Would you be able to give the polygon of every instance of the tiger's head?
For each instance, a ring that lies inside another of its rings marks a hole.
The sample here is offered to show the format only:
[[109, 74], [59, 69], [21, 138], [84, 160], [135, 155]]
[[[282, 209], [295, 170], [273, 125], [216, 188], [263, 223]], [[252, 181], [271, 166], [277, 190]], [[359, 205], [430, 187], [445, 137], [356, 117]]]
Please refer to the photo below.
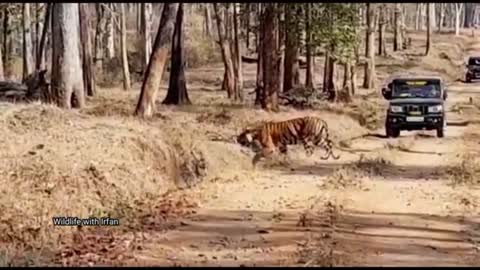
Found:
[[250, 147], [253, 143], [255, 130], [251, 129], [246, 129], [246, 130], [242, 132], [238, 137], [237, 135], [237, 142], [241, 145], [246, 147]]

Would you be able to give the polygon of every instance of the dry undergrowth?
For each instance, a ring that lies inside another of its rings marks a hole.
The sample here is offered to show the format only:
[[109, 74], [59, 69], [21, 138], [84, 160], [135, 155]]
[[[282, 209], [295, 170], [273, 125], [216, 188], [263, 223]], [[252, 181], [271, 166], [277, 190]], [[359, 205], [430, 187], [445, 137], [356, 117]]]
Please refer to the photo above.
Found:
[[[75, 227], [53, 227], [52, 216], [67, 216], [83, 218], [107, 216], [120, 219], [121, 224], [127, 224], [136, 217], [139, 203], [155, 202], [159, 196], [171, 189], [193, 185], [205, 176], [207, 165], [201, 151], [197, 149], [194, 143], [193, 135], [175, 131], [173, 136], [153, 125], [132, 119], [106, 118], [95, 118], [72, 111], [68, 112], [51, 106], [35, 105], [18, 105], [2, 104], [0, 112], [0, 129], [2, 133], [0, 160], [0, 182], [1, 188], [0, 205], [3, 214], [0, 220], [0, 256], [0, 261], [5, 265], [27, 265], [36, 264], [29, 254], [41, 254], [37, 257], [44, 258], [56, 248], [60, 240], [64, 239], [74, 231]], [[167, 144], [161, 139], [170, 137]]]
[[461, 161], [448, 169], [446, 173], [447, 173], [447, 177], [453, 186], [462, 185], [476, 185], [480, 184], [480, 165], [476, 156], [466, 154], [461, 157]]
[[365, 157], [364, 155], [360, 155], [360, 157], [358, 161], [353, 164], [352, 163], [352, 168], [359, 170], [364, 173], [368, 175], [375, 176], [379, 176], [383, 175], [383, 174], [388, 167], [392, 166], [392, 162], [384, 157], [380, 156], [372, 157]]
[[345, 165], [340, 168], [336, 169], [332, 174], [328, 176], [324, 182], [322, 183], [321, 188], [328, 189], [345, 189], [350, 188], [361, 189], [363, 186], [362, 181], [365, 176], [362, 171], [355, 169], [354, 166]]
[[[320, 226], [323, 230], [308, 233], [307, 238], [305, 241], [297, 243], [297, 256], [298, 258], [297, 263], [305, 267], [309, 266], [314, 267], [332, 267], [339, 264], [340, 260], [334, 254], [334, 238], [335, 225], [338, 213], [337, 207], [329, 201], [327, 201], [321, 210], [317, 210], [315, 215], [312, 215], [311, 226], [315, 225]], [[303, 214], [299, 217], [302, 218]]]

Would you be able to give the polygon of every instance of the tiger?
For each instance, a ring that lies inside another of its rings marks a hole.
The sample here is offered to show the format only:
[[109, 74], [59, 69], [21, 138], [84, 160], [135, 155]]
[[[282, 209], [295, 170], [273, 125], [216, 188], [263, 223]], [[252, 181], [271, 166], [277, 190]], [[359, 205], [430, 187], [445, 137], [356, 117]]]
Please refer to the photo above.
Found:
[[255, 128], [249, 128], [244, 130], [241, 134], [237, 136], [237, 141], [240, 145], [253, 148], [256, 153], [252, 161], [254, 167], [262, 157], [265, 158], [272, 154], [277, 147], [281, 154], [287, 155], [287, 145], [294, 145], [302, 143], [308, 156], [312, 155], [314, 151], [314, 146], [318, 146], [326, 150], [326, 155], [321, 157], [322, 161], [331, 157], [336, 160], [341, 158], [333, 153], [333, 143], [330, 138], [328, 126], [325, 121], [318, 117], [311, 116], [307, 116], [278, 122], [267, 122]]

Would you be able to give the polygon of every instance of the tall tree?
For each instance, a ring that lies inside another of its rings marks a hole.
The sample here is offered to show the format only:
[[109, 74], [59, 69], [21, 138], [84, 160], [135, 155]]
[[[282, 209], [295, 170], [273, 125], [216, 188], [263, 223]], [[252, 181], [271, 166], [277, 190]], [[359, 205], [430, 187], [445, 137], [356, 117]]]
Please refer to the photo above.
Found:
[[168, 46], [174, 30], [175, 21], [179, 5], [178, 3], [165, 3], [163, 8], [162, 15], [160, 20], [159, 27], [152, 50], [152, 52], [147, 69], [145, 73], [140, 95], [134, 114], [141, 117], [151, 117], [154, 113], [157, 94], [161, 81], [163, 75], [164, 69], [168, 54]]
[[374, 49], [375, 33], [375, 6], [371, 3], [367, 3], [366, 6], [367, 12], [366, 10], [367, 19], [366, 44], [365, 51], [367, 62], [365, 66], [364, 75], [363, 88], [373, 88], [376, 76], [375, 69], [375, 53]]
[[403, 42], [401, 32], [401, 18], [402, 8], [401, 3], [395, 3], [394, 20], [394, 35], [393, 50], [396, 51], [402, 50], [402, 46]]
[[111, 59], [115, 57], [115, 42], [114, 19], [115, 21], [114, 4], [112, 3], [107, 3], [109, 4], [104, 4], [108, 7], [105, 11], [106, 18], [105, 35], [106, 55], [107, 59]]
[[233, 3], [233, 21], [234, 19], [233, 25], [234, 47], [233, 49], [235, 57], [234, 61], [235, 65], [234, 64], [235, 80], [235, 89], [236, 99], [243, 101], [243, 85], [242, 62], [241, 57], [242, 59], [242, 54], [239, 37], [239, 22], [238, 7], [237, 3]]
[[430, 13], [431, 5], [433, 3], [427, 3], [427, 26], [426, 43], [426, 48], [425, 55], [428, 55], [431, 49], [431, 29], [432, 31], [431, 22], [431, 11]]
[[314, 62], [312, 34], [311, 23], [311, 13], [312, 3], [307, 3], [306, 6], [305, 17], [306, 15], [305, 21], [306, 43], [306, 61], [307, 63], [305, 87], [312, 89], [314, 88], [314, 82], [313, 84], [314, 79], [313, 75], [314, 73], [313, 68], [314, 70]]
[[262, 20], [263, 20], [262, 32], [263, 42], [262, 50], [263, 58], [263, 90], [261, 102], [262, 108], [268, 111], [278, 111], [278, 91], [281, 78], [279, 70], [280, 66], [279, 60], [278, 23], [277, 9], [278, 8], [276, 3], [265, 3], [265, 9]]
[[32, 53], [33, 53], [32, 35], [31, 30], [30, 4], [24, 2], [23, 7], [22, 15], [23, 33], [23, 71], [22, 82], [27, 78], [27, 76], [34, 72], [34, 61]]
[[285, 35], [285, 51], [283, 85], [283, 91], [286, 92], [294, 88], [297, 83], [295, 79], [295, 76], [299, 68], [298, 62], [299, 52], [299, 43], [300, 37], [299, 20], [300, 22], [298, 4], [293, 4], [289, 3], [285, 5], [285, 23], [284, 27]]
[[141, 3], [141, 14], [140, 18], [141, 24], [141, 38], [142, 48], [143, 62], [142, 71], [144, 71], [148, 64], [149, 58], [151, 54], [152, 48], [151, 26], [152, 14], [152, 3]]
[[128, 64], [127, 43], [127, 31], [126, 22], [125, 7], [126, 3], [120, 3], [120, 8], [121, 30], [121, 55], [122, 59], [123, 81], [123, 87], [126, 91], [130, 90], [131, 84], [130, 77], [130, 73]]
[[46, 6], [45, 16], [44, 18], [42, 32], [39, 45], [39, 50], [38, 48], [35, 66], [35, 69], [38, 70], [45, 68], [46, 56], [46, 52], [45, 48], [47, 39], [47, 34], [51, 24], [51, 17], [52, 5], [53, 4], [49, 3]]
[[172, 49], [171, 66], [169, 84], [167, 95], [162, 103], [167, 104], [184, 105], [191, 104], [188, 94], [186, 83], [185, 74], [184, 43], [184, 34], [183, 11], [183, 3], [180, 3], [177, 14], [176, 19], [174, 32], [172, 42]]
[[235, 92], [235, 75], [233, 59], [233, 54], [231, 50], [231, 46], [227, 34], [228, 32], [225, 25], [228, 20], [228, 16], [225, 16], [225, 20], [222, 18], [219, 4], [214, 2], [214, 10], [215, 16], [217, 23], [217, 28], [219, 40], [218, 43], [220, 47], [225, 70], [224, 77], [224, 81], [227, 92], [228, 98], [235, 98], [236, 93]]
[[103, 66], [104, 48], [105, 31], [106, 25], [105, 13], [105, 9], [104, 5], [100, 3], [96, 3], [95, 5], [96, 11], [96, 15], [97, 19], [95, 35], [95, 44], [94, 53], [95, 57], [94, 60], [97, 72], [98, 71], [102, 71]]
[[95, 75], [93, 68], [92, 46], [91, 41], [89, 27], [89, 22], [90, 20], [88, 12], [88, 8], [87, 3], [80, 3], [79, 6], [80, 28], [81, 52], [82, 59], [83, 79], [84, 85], [86, 92], [87, 96], [94, 96], [96, 92]]
[[459, 3], [454, 3], [455, 7], [455, 35], [458, 36], [459, 36], [460, 32], [460, 22], [461, 24], [460, 18], [462, 7], [465, 4]]
[[[387, 22], [385, 12], [387, 9], [386, 3], [381, 6], [382, 10], [379, 11], [378, 26], [378, 55], [381, 55], [386, 56], [387, 52], [386, 51], [386, 43], [385, 30]], [[398, 34], [397, 27], [395, 27], [396, 31], [395, 32], [397, 36]], [[397, 42], [397, 40], [394, 41]]]
[[66, 108], [76, 107], [80, 108], [84, 106], [85, 100], [84, 96], [83, 75], [80, 54], [80, 45], [79, 34], [80, 30], [79, 21], [79, 3], [70, 3], [64, 4], [54, 3], [52, 11], [52, 42], [53, 46], [52, 57], [52, 91], [53, 95], [52, 99], [56, 102], [58, 106]]
[[[256, 39], [255, 38], [256, 44], [256, 49], [258, 57], [257, 66], [256, 78], [255, 99], [255, 105], [260, 105], [263, 97], [263, 54], [263, 31], [264, 33], [263, 26], [263, 20], [260, 19], [258, 22], [258, 28], [255, 33]], [[263, 13], [264, 5], [261, 3], [257, 3], [256, 8], [257, 6], [257, 18], [260, 18]]]

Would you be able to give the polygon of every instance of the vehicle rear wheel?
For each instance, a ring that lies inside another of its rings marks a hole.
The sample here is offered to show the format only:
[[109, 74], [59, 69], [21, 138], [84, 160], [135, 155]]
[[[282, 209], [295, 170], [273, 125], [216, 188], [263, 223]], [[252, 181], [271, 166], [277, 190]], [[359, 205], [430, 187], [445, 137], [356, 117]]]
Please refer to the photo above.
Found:
[[470, 76], [466, 76], [466, 80], [465, 78], [466, 83], [471, 83], [471, 81], [472, 81]]

